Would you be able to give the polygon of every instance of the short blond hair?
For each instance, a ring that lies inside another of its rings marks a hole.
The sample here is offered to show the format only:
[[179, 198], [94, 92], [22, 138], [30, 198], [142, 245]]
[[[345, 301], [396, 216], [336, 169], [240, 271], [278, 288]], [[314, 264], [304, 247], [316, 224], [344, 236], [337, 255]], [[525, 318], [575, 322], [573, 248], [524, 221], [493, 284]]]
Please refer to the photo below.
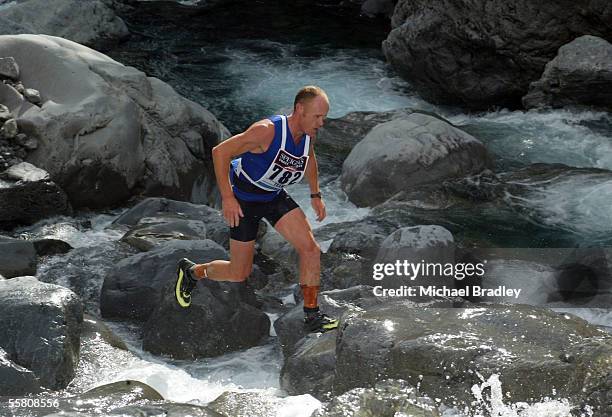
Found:
[[305, 86], [300, 89], [296, 95], [294, 101], [294, 111], [298, 103], [304, 103], [318, 96], [323, 96], [329, 101], [327, 95], [323, 89], [317, 86], [309, 85], [310, 86]]

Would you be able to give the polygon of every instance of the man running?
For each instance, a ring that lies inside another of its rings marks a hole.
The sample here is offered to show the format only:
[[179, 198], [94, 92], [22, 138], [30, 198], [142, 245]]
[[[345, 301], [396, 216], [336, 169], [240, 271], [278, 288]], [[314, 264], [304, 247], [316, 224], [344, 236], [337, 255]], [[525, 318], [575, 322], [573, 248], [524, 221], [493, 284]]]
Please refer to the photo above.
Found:
[[242, 282], [251, 274], [255, 241], [260, 219], [265, 218], [299, 253], [299, 280], [304, 300], [304, 326], [309, 331], [326, 331], [338, 327], [338, 321], [320, 312], [318, 305], [318, 295], [320, 284], [320, 248], [315, 239], [306, 216], [295, 201], [285, 192], [284, 187], [298, 182], [305, 176], [308, 180], [311, 193], [311, 203], [319, 222], [326, 217], [326, 210], [319, 188], [317, 163], [312, 140], [323, 125], [329, 109], [329, 101], [325, 92], [317, 86], [305, 86], [295, 96], [293, 113], [289, 116], [277, 115], [254, 123], [245, 132], [235, 135], [214, 147], [212, 151], [215, 173], [222, 200], [222, 213], [230, 228], [230, 261], [216, 260], [202, 264], [196, 264], [185, 258], [179, 261], [175, 291], [178, 303], [183, 307], [190, 307], [191, 293], [199, 279]]

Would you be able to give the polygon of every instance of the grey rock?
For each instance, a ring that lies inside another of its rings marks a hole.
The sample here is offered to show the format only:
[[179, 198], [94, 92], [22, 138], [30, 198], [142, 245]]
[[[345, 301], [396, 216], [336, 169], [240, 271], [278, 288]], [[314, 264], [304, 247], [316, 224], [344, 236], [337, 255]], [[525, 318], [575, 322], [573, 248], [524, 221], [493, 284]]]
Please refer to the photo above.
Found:
[[20, 396], [28, 394], [40, 392], [41, 388], [38, 380], [32, 371], [29, 370], [12, 362], [4, 349], [0, 348], [0, 396]]
[[[143, 329], [143, 349], [155, 354], [167, 355], [175, 359], [190, 359], [219, 356], [229, 352], [256, 346], [269, 334], [270, 320], [264, 312], [244, 302], [235, 290], [231, 296], [223, 294], [218, 285], [207, 281], [201, 283], [192, 294], [191, 306], [187, 309], [181, 307], [176, 303], [174, 282], [170, 282], [165, 285], [156, 306]], [[186, 333], [189, 337], [185, 338]]]
[[[554, 388], [560, 398], [570, 398], [580, 403], [599, 391], [610, 370], [603, 359], [612, 353], [612, 336], [576, 317], [530, 306], [493, 305], [476, 308], [416, 308], [404, 301], [395, 301], [351, 316], [344, 321], [339, 331], [336, 350], [337, 355], [334, 393], [340, 394], [352, 388], [374, 386], [378, 381], [389, 378], [402, 378], [414, 385], [419, 384], [420, 391], [432, 398], [440, 398], [443, 403], [452, 402], [457, 405], [472, 403], [471, 387], [482, 382], [477, 375], [499, 374], [504, 392], [508, 392], [513, 401], [526, 401], [548, 395]], [[574, 361], [565, 360], [567, 354], [574, 357]]]
[[81, 302], [73, 292], [63, 287], [39, 282], [33, 277], [20, 277], [0, 282], [0, 315], [3, 319], [0, 323], [0, 345], [7, 353], [13, 362], [31, 370], [39, 379], [42, 386], [55, 390], [65, 388], [74, 376], [79, 357], [79, 341], [83, 317]]
[[335, 352], [336, 346], [336, 332], [328, 332], [321, 335], [315, 335], [304, 337], [297, 343], [294, 353], [286, 358], [283, 364], [280, 378], [281, 388], [291, 395], [299, 395], [307, 393], [319, 399], [325, 399], [327, 394], [332, 391], [334, 377], [336, 356]]
[[53, 14], [39, 13], [47, 6], [47, 2], [43, 0], [28, 0], [16, 4], [11, 7], [0, 11], [0, 34], [12, 34], [41, 33], [61, 37], [100, 50], [106, 50], [129, 36], [129, 32], [124, 22], [104, 2], [96, 0], [53, 0]]
[[70, 215], [73, 211], [66, 194], [57, 184], [49, 180], [49, 173], [28, 163], [24, 162], [13, 166], [0, 174], [0, 189], [0, 228], [10, 229], [21, 224], [31, 224], [48, 217], [63, 214]]
[[219, 413], [224, 416], [263, 417], [278, 415], [278, 411], [283, 409], [280, 401], [272, 396], [268, 396], [262, 393], [256, 392], [225, 392], [208, 404], [207, 407]]
[[19, 91], [14, 87], [8, 84], [0, 83], [0, 102], [7, 106], [12, 117], [18, 118], [24, 113], [31, 108], [36, 107], [31, 103], [29, 102], [23, 97], [22, 92]]
[[34, 104], [40, 104], [42, 101], [42, 99], [39, 91], [31, 88], [26, 88], [24, 91], [23, 96], [24, 94], [25, 99]]
[[37, 267], [38, 259], [33, 242], [24, 240], [0, 236], [0, 273], [7, 278], [29, 275], [35, 275]]
[[38, 256], [45, 256], [68, 253], [69, 251], [73, 249], [71, 245], [61, 240], [57, 239], [38, 239], [33, 241], [34, 247]]
[[419, 185], [437, 182], [444, 179], [460, 177], [479, 172], [491, 166], [492, 161], [484, 145], [472, 136], [435, 117], [420, 113], [412, 113], [407, 116], [378, 125], [367, 134], [365, 138], [356, 145], [344, 162], [341, 180], [343, 189], [348, 195], [351, 201], [360, 206], [369, 206], [379, 204], [401, 191]]
[[[168, 85], [133, 68], [125, 66], [98, 52], [64, 39], [42, 35], [0, 36], [0, 54], [11, 54], [22, 66], [22, 80], [36, 79], [36, 85], [44, 99], [55, 102], [55, 106], [31, 106], [27, 111], [23, 111], [25, 104], [7, 90], [6, 94], [16, 107], [1, 99], [17, 116], [21, 131], [38, 142], [38, 148], [27, 155], [28, 161], [48, 171], [52, 179], [70, 196], [72, 206], [93, 208], [115, 206], [127, 200], [132, 194], [147, 195], [162, 195], [172, 198], [206, 203], [212, 195], [216, 185], [210, 152], [194, 153], [182, 137], [200, 135], [202, 148], [209, 150], [229, 134], [226, 128], [209, 112], [197, 104], [181, 97]], [[47, 68], [44, 74], [39, 73], [39, 68]], [[5, 95], [0, 89], [0, 99]]]
[[163, 402], [161, 403], [142, 405], [132, 405], [124, 407], [118, 407], [110, 411], [108, 416], [133, 417], [152, 416], [183, 417], [226, 417], [227, 415], [220, 414], [211, 410], [207, 407], [199, 406], [185, 403], [185, 404], [169, 402]]
[[201, 205], [161, 198], [149, 198], [142, 201], [116, 219], [112, 224], [132, 226], [130, 230], [122, 239], [141, 250], [148, 250], [168, 240], [175, 239], [201, 240], [208, 238], [220, 244], [225, 247], [229, 247], [229, 229], [219, 211], [205, 205]]
[[3, 104], [0, 104], [0, 123], [3, 123], [13, 118], [13, 116], [8, 107]]
[[152, 250], [134, 255], [119, 261], [116, 266], [106, 277], [103, 284], [100, 297], [100, 309], [103, 317], [116, 318], [128, 318], [140, 320], [147, 320], [154, 310], [167, 284], [175, 282], [177, 262], [182, 258], [186, 257], [196, 262], [206, 262], [217, 259], [227, 259], [227, 253], [221, 246], [210, 240], [197, 240], [183, 241], [177, 240], [168, 242]]
[[[382, 265], [390, 264], [395, 266], [398, 261], [403, 265], [407, 262], [413, 265], [421, 265], [423, 269], [427, 264], [444, 266], [455, 262], [455, 245], [453, 236], [450, 231], [442, 227], [434, 225], [421, 225], [419, 226], [401, 228], [393, 232], [382, 242], [375, 260], [375, 264]], [[381, 274], [377, 279], [373, 277], [370, 285], [379, 285], [383, 288], [399, 288], [403, 286], [412, 287], [428, 287], [432, 285], [440, 287], [455, 288], [455, 278], [451, 276], [446, 276], [440, 271], [423, 272], [418, 276], [414, 276], [413, 270], [402, 266], [400, 270], [386, 276], [382, 270], [377, 271]], [[415, 300], [421, 298], [415, 296]]]
[[18, 128], [17, 123], [15, 119], [9, 119], [4, 123], [0, 129], [0, 135], [6, 139], [12, 139], [16, 137], [18, 133]]
[[566, 0], [559, 2], [541, 2], [530, 0], [509, 3], [502, 0], [478, 0], [466, 3], [446, 0], [433, 3], [425, 0], [400, 0], [394, 11], [391, 31], [383, 44], [383, 51], [388, 61], [426, 100], [436, 103], [453, 104], [476, 109], [486, 109], [492, 106], [518, 107], [531, 82], [538, 79], [547, 63], [555, 56], [559, 47], [584, 34], [590, 34], [610, 40], [612, 31], [608, 23], [612, 19], [612, 11], [606, 1], [595, 1], [584, 4]]
[[612, 44], [604, 39], [594, 36], [586, 35], [578, 38], [560, 48], [556, 57], [547, 63], [540, 79], [531, 83], [528, 94], [523, 97], [523, 105], [527, 108], [551, 107], [556, 108], [579, 105], [600, 107], [612, 111]]
[[0, 59], [0, 77], [14, 80], [18, 80], [20, 75], [19, 66], [13, 57], [4, 57]]

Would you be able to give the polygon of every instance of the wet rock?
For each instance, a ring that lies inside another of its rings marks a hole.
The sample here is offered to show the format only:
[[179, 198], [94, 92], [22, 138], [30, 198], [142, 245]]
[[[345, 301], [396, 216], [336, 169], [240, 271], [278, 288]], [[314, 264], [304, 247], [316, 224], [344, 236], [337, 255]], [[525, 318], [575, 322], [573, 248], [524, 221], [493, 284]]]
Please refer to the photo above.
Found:
[[47, 172], [27, 162], [21, 162], [0, 174], [0, 220], [0, 228], [10, 229], [20, 224], [31, 224], [50, 216], [64, 214], [69, 215], [73, 212], [66, 194], [56, 183], [50, 180]]
[[[62, 37], [98, 50], [106, 50], [129, 36], [128, 30], [122, 19], [116, 16], [112, 9], [102, 1], [94, 0], [54, 0], [54, 14], [50, 16], [40, 13], [48, 4], [43, 0], [27, 0], [13, 5], [0, 11], [0, 34], [39, 33]], [[11, 77], [15, 80], [19, 77]]]
[[40, 104], [42, 101], [39, 91], [34, 89], [28, 88], [26, 88], [23, 94], [26, 99], [30, 102], [34, 104]]
[[[471, 386], [481, 382], [477, 374], [487, 378], [493, 374], [499, 374], [502, 388], [514, 402], [542, 398], [555, 390], [560, 398], [567, 398], [581, 402], [602, 388], [597, 386], [610, 371], [609, 362], [612, 352], [612, 336], [576, 317], [530, 306], [511, 307], [499, 305], [475, 308], [415, 308], [404, 301], [396, 301], [357, 313], [343, 321], [338, 335], [336, 351], [337, 355], [334, 393], [339, 394], [356, 387], [369, 387], [386, 378], [402, 378], [411, 384], [419, 384], [420, 392], [449, 404], [471, 404]], [[581, 358], [572, 364], [558, 358], [560, 353], [568, 353]]]
[[359, 206], [371, 206], [381, 203], [400, 191], [424, 184], [437, 182], [446, 179], [460, 177], [477, 173], [491, 166], [492, 161], [484, 145], [472, 136], [434, 117], [418, 113], [414, 113], [402, 118], [378, 125], [364, 139], [355, 146], [344, 162], [341, 180], [343, 189], [348, 195], [350, 200]]
[[0, 348], [0, 395], [5, 396], [20, 396], [32, 393], [38, 393], [41, 389], [37, 378], [32, 371], [29, 370], [12, 362], [4, 349]]
[[439, 412], [430, 398], [419, 396], [417, 390], [402, 380], [389, 379], [379, 382], [372, 388], [355, 388], [335, 398], [323, 408], [314, 413], [312, 417], [349, 417], [372, 416], [403, 416], [440, 417]]
[[0, 273], [7, 278], [36, 274], [38, 260], [36, 250], [33, 242], [19, 239], [15, 239], [8, 237], [0, 236]]
[[79, 340], [83, 317], [81, 302], [73, 292], [63, 287], [39, 282], [33, 277], [20, 277], [0, 282], [0, 345], [7, 353], [13, 362], [32, 371], [40, 381], [42, 386], [55, 390], [65, 388], [72, 379], [79, 359]]
[[82, 342], [87, 339], [100, 338], [106, 343], [115, 348], [127, 351], [128, 349], [124, 341], [118, 336], [101, 320], [86, 314], [84, 316], [81, 338]]
[[20, 76], [19, 66], [13, 57], [4, 57], [0, 59], [0, 77], [14, 80], [18, 80]]
[[105, 279], [102, 288], [100, 298], [100, 309], [103, 317], [114, 318], [128, 318], [146, 321], [158, 305], [162, 292], [168, 283], [175, 283], [177, 262], [182, 258], [186, 257], [198, 263], [207, 262], [217, 259], [227, 259], [227, 252], [220, 246], [211, 240], [193, 240], [191, 241], [170, 241], [154, 249], [128, 257], [118, 262]]
[[[433, 3], [421, 0], [400, 0], [394, 10], [391, 32], [383, 43], [383, 51], [387, 59], [402, 76], [407, 79], [420, 95], [430, 102], [460, 105], [469, 108], [487, 109], [491, 106], [518, 107], [531, 82], [538, 79], [547, 63], [556, 55], [558, 48], [580, 35], [588, 34], [610, 39], [612, 31], [607, 23], [611, 20], [612, 13], [606, 2], [591, 2], [587, 5], [569, 2], [560, 3], [525, 1], [510, 3], [499, 0], [491, 1], [480, 0], [465, 4], [447, 0]], [[549, 16], [556, 16], [552, 22]]]
[[142, 250], [149, 250], [166, 241], [174, 239], [187, 240], [200, 240], [208, 238], [226, 247], [229, 247], [229, 229], [219, 211], [205, 205], [200, 205], [160, 198], [147, 198], [117, 218], [113, 223], [132, 226], [131, 230], [121, 239]]
[[219, 413], [223, 416], [232, 417], [236, 416], [261, 417], [265, 417], [282, 414], [293, 415], [299, 412], [293, 409], [296, 405], [296, 400], [299, 401], [300, 407], [299, 414], [304, 414], [306, 408], [316, 408], [315, 400], [309, 400], [305, 398], [298, 399], [294, 397], [281, 399], [261, 392], [225, 392], [216, 399], [208, 404], [207, 407]]
[[[51, 107], [31, 106], [26, 112], [16, 96], [12, 98], [15, 108], [3, 101], [17, 116], [21, 131], [38, 142], [38, 148], [28, 155], [28, 161], [48, 171], [56, 183], [64, 189], [75, 207], [99, 208], [119, 205], [134, 195], [162, 195], [176, 199], [206, 202], [212, 197], [215, 183], [210, 149], [222, 138], [229, 136], [227, 129], [209, 112], [200, 106], [179, 96], [170, 86], [131, 67], [126, 67], [104, 55], [76, 43], [44, 35], [0, 36], [0, 54], [11, 54], [22, 67], [22, 79], [37, 79], [37, 88], [44, 98], [58, 104]], [[192, 151], [193, 137], [187, 144], [182, 138], [190, 132], [190, 137], [198, 135], [203, 152]], [[76, 138], [74, 141], [65, 142], [66, 137]], [[40, 68], [47, 68], [44, 74], [39, 73]]]
[[612, 110], [612, 45], [604, 39], [594, 36], [586, 35], [576, 39], [569, 43], [560, 47], [557, 56], [547, 64], [539, 80], [531, 83], [528, 94], [523, 97], [523, 105], [527, 108], [551, 107], [556, 108], [575, 105], [593, 106]]
[[191, 306], [187, 309], [181, 307], [176, 303], [174, 282], [166, 283], [157, 304], [143, 330], [143, 349], [155, 354], [167, 355], [176, 359], [192, 359], [203, 357], [219, 356], [229, 352], [256, 346], [269, 334], [270, 324], [268, 316], [262, 311], [246, 303], [236, 294], [232, 297], [223, 297], [218, 286], [208, 281], [202, 283], [192, 295]]
[[285, 359], [281, 372], [280, 380], [281, 388], [291, 395], [296, 395], [307, 393], [319, 399], [324, 399], [332, 390], [334, 378], [336, 356], [335, 352], [336, 346], [336, 332], [329, 332], [321, 334], [316, 334], [305, 336], [297, 342], [294, 353]]
[[38, 256], [44, 256], [69, 253], [68, 252], [74, 248], [68, 243], [58, 239], [38, 239], [33, 241], [34, 247]]
[[16, 120], [14, 119], [10, 119], [5, 122], [0, 130], [0, 133], [4, 138], [8, 139], [12, 139], [16, 137], [18, 133], [18, 129]]
[[185, 404], [169, 402], [165, 402], [163, 403], [145, 405], [132, 405], [124, 407], [118, 407], [109, 412], [108, 416], [134, 417], [149, 416], [187, 417], [230, 417], [210, 410], [209, 408], [190, 404]]

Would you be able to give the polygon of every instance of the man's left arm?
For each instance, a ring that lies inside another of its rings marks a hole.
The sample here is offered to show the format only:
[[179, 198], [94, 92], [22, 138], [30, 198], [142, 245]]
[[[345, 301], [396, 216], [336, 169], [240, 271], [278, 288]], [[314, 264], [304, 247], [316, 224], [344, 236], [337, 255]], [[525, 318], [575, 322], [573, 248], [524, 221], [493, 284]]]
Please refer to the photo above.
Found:
[[[326, 208], [320, 193], [318, 173], [318, 166], [314, 149], [314, 144], [311, 142], [309, 152], [309, 158], [305, 173], [309, 184], [311, 196], [311, 204], [317, 216], [317, 221], [322, 221], [326, 216]], [[317, 195], [319, 196], [312, 197], [312, 195]]]

